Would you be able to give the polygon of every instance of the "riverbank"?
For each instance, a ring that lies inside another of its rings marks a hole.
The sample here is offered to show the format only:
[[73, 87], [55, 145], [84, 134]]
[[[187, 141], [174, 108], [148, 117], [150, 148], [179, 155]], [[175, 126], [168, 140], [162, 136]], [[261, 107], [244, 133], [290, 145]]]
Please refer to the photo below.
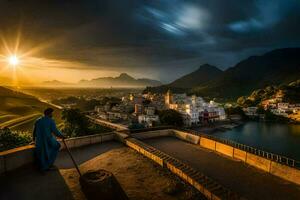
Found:
[[206, 126], [200, 126], [189, 128], [192, 130], [202, 133], [208, 134], [212, 134], [216, 132], [223, 132], [229, 130], [230, 130], [239, 126], [243, 125], [246, 122], [241, 120], [235, 121], [231, 121], [227, 120], [229, 121], [222, 121], [216, 122], [209, 124]]

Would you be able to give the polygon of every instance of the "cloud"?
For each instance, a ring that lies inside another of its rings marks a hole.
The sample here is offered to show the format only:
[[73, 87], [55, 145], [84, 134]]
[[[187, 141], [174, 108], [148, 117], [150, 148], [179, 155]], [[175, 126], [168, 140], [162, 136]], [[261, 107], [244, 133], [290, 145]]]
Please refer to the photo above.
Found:
[[164, 0], [158, 1], [136, 0], [96, 0], [74, 1], [63, 0], [59, 1], [49, 1], [29, 0], [25, 1], [0, 1], [0, 17], [1, 35], [14, 43], [18, 26], [21, 25], [22, 33], [20, 48], [27, 50], [45, 43], [44, 47], [35, 52], [32, 56], [65, 62], [67, 67], [80, 66], [80, 70], [89, 68], [119, 72], [130, 72], [141, 75], [145, 71], [153, 78], [154, 76], [163, 80], [170, 80], [187, 71], [191, 70], [204, 63], [210, 63], [224, 69], [231, 66], [246, 57], [255, 54], [260, 54], [275, 48], [294, 46], [300, 46], [300, 29], [299, 25], [300, 17], [300, 2], [296, 0], [245, 0], [241, 1], [231, 0], [224, 1], [214, 0]]

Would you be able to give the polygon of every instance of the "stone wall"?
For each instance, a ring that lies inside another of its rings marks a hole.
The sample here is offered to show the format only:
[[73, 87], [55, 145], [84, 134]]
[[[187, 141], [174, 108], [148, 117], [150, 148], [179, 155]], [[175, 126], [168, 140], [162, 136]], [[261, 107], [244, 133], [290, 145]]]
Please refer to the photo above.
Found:
[[198, 144], [200, 139], [200, 137], [195, 135], [190, 134], [182, 131], [177, 130], [173, 130], [173, 135], [179, 139], [186, 141], [193, 144]]
[[168, 129], [166, 130], [161, 130], [151, 131], [136, 133], [131, 133], [130, 136], [135, 138], [138, 139], [148, 139], [158, 137], [171, 136], [173, 133], [173, 131]]
[[277, 176], [290, 181], [296, 183], [300, 185], [300, 175], [299, 170], [286, 166], [283, 165], [275, 162], [271, 162], [270, 169], [270, 173]]
[[[33, 157], [34, 145], [28, 145], [21, 147], [17, 148], [6, 151], [0, 152], [0, 174], [4, 173], [4, 172], [13, 170], [33, 162]], [[81, 147], [87, 145], [105, 142], [105, 141], [109, 141], [114, 139], [114, 133], [107, 133], [105, 134], [99, 134], [67, 139], [65, 140], [68, 147], [71, 148]], [[61, 146], [61, 150], [65, 148], [64, 144], [60, 140]]]
[[94, 118], [88, 115], [86, 116], [95, 123], [106, 127], [114, 129], [118, 131], [129, 131], [128, 127], [124, 125], [110, 122], [108, 121]]

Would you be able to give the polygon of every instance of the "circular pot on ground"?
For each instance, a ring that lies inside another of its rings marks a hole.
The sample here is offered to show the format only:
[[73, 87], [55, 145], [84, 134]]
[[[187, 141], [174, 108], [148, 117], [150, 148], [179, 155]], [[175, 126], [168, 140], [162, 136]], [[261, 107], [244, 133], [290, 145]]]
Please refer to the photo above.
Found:
[[128, 200], [128, 198], [126, 194], [122, 188], [121, 187], [117, 180], [111, 172], [104, 170], [99, 170], [95, 171], [89, 171], [84, 174], [80, 177], [80, 183], [82, 190], [84, 194], [88, 200]]

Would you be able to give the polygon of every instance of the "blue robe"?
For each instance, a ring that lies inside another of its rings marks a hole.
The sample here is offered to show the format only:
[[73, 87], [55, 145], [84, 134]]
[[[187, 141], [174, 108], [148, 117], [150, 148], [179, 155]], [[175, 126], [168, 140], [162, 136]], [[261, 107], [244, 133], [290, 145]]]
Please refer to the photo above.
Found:
[[53, 119], [49, 117], [45, 116], [40, 118], [35, 122], [33, 134], [33, 138], [35, 141], [35, 148], [34, 152], [36, 161], [40, 169], [41, 170], [45, 170], [49, 169], [54, 162], [56, 158], [61, 145], [60, 144], [56, 139], [53, 134], [54, 134], [58, 137], [63, 137], [63, 136], [60, 131], [56, 128], [56, 125]]

